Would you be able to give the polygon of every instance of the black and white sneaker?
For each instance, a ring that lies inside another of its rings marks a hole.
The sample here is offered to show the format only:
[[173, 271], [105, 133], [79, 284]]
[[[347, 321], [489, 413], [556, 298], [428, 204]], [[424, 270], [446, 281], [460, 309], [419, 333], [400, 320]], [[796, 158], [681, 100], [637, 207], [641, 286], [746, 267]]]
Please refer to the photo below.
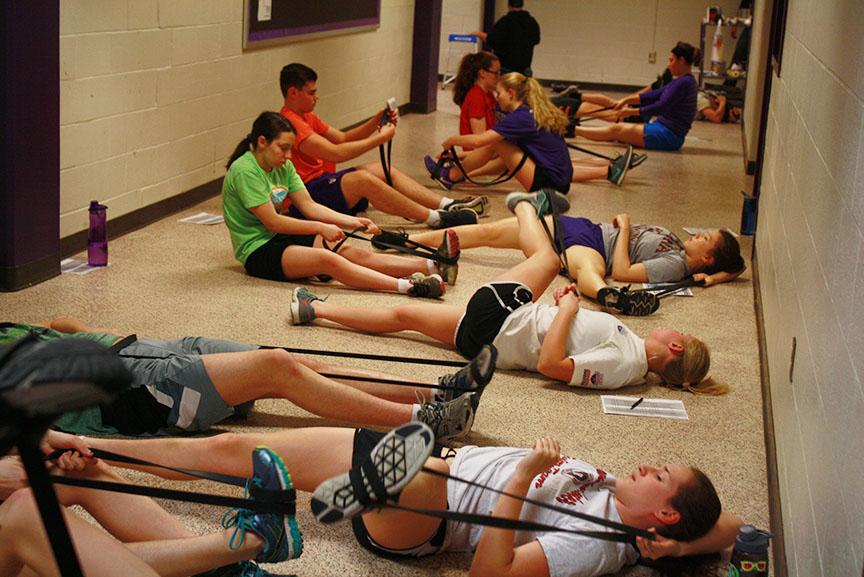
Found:
[[465, 393], [474, 393], [472, 398], [474, 412], [478, 407], [480, 398], [486, 386], [490, 381], [495, 371], [497, 358], [497, 349], [492, 345], [485, 345], [477, 355], [472, 359], [470, 363], [455, 373], [450, 374], [439, 377], [438, 384], [441, 389], [435, 396], [435, 401], [447, 402]]
[[400, 493], [422, 468], [434, 448], [435, 436], [431, 429], [423, 423], [412, 422], [392, 430], [378, 442], [369, 455], [360, 465], [347, 472], [324, 481], [314, 491], [311, 501], [311, 510], [318, 520], [324, 523], [331, 523], [352, 517], [379, 504], [383, 504]]
[[643, 289], [631, 291], [628, 285], [625, 287], [604, 287], [598, 292], [597, 301], [602, 305], [606, 307], [615, 309], [626, 315], [633, 316], [647, 316], [657, 311], [660, 306], [660, 299], [653, 293]]
[[617, 186], [620, 186], [623, 182], [624, 178], [630, 167], [633, 154], [633, 149], [632, 145], [628, 145], [624, 153], [610, 163], [608, 171], [608, 180]]
[[437, 210], [440, 219], [437, 225], [433, 227], [437, 229], [448, 228], [465, 225], [473, 224], [477, 224], [478, 220], [478, 215], [474, 210], [467, 208], [462, 208], [455, 210]]
[[382, 230], [380, 234], [373, 235], [371, 239], [371, 243], [374, 248], [381, 251], [392, 250], [392, 246], [405, 247], [409, 236], [405, 231], [390, 231]]

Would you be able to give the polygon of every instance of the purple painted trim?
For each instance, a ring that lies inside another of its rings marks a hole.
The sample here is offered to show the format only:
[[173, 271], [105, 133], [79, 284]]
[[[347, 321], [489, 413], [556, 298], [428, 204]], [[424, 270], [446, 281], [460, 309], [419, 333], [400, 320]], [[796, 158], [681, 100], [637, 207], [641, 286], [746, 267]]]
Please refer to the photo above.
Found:
[[369, 18], [338, 22], [328, 24], [291, 28], [286, 28], [256, 32], [249, 34], [249, 41], [253, 42], [277, 38], [300, 35], [346, 28], [360, 27], [365, 26], [380, 25], [380, 16]]

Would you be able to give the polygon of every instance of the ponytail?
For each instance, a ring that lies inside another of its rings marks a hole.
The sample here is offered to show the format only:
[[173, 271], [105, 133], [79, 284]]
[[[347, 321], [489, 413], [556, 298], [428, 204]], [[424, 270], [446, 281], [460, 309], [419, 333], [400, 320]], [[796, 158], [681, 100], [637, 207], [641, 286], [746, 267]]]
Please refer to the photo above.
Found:
[[468, 53], [462, 59], [453, 86], [454, 93], [453, 97], [453, 101], [456, 105], [461, 107], [467, 94], [477, 81], [481, 70], [490, 68], [498, 59], [495, 55], [487, 51], [482, 51], [475, 53]]
[[506, 74], [499, 83], [506, 89], [514, 90], [516, 99], [525, 103], [531, 108], [536, 123], [538, 127], [563, 137], [568, 121], [566, 115], [549, 100], [542, 87], [534, 78], [528, 77], [516, 72]]
[[275, 112], [262, 112], [256, 119], [253, 124], [251, 132], [241, 141], [239, 142], [226, 165], [226, 170], [230, 169], [231, 165], [248, 151], [254, 150], [259, 137], [263, 136], [268, 143], [271, 142], [283, 132], [295, 132], [294, 128], [288, 120], [280, 114]]

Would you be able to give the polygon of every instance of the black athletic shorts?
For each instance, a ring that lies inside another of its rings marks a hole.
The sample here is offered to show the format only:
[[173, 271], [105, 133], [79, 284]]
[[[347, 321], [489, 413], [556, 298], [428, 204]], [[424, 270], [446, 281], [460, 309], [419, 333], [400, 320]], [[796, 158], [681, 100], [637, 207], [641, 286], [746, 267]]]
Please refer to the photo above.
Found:
[[281, 264], [282, 255], [287, 247], [294, 245], [312, 247], [315, 239], [315, 235], [296, 235], [276, 234], [273, 238], [249, 255], [245, 263], [245, 269], [249, 275], [270, 280], [285, 281], [290, 280], [285, 275]]
[[485, 345], [492, 343], [509, 315], [522, 306], [533, 302], [533, 294], [527, 286], [514, 282], [493, 282], [482, 286], [473, 294], [466, 307], [466, 311], [460, 320], [456, 331], [455, 346], [462, 355], [469, 359], [475, 357]]
[[568, 194], [570, 187], [570, 181], [563, 185], [556, 184], [541, 166], [535, 162], [535, 175], [529, 192], [534, 192], [544, 188], [550, 188], [562, 193], [563, 194]]
[[[396, 559], [413, 558], [435, 553], [439, 550], [445, 541], [447, 524], [446, 520], [442, 519], [438, 529], [430, 540], [416, 547], [404, 550], [396, 550], [384, 547], [372, 539], [366, 528], [361, 515], [355, 515], [352, 519], [352, 528], [356, 539], [361, 546], [376, 555], [388, 559]], [[386, 433], [379, 432], [358, 428], [355, 432], [353, 444], [352, 467], [359, 467], [362, 461], [370, 455], [373, 448], [384, 437]], [[432, 455], [440, 457], [444, 448], [436, 443]]]

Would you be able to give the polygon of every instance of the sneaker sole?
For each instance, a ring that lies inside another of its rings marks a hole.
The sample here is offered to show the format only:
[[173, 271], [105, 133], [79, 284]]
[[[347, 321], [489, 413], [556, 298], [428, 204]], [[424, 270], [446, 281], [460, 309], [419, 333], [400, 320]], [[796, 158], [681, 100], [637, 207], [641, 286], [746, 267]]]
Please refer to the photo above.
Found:
[[[452, 285], [456, 283], [458, 272], [458, 259], [461, 253], [460, 246], [460, 241], [457, 233], [452, 229], [445, 229], [444, 241], [438, 251], [438, 255], [452, 262], [443, 263], [439, 266], [439, 270], [443, 265], [445, 273], [442, 275], [445, 284]], [[444, 248], [443, 255], [441, 249]]]
[[[301, 531], [295, 517], [293, 516], [283, 515], [285, 535], [288, 540], [288, 550], [286, 556], [279, 555], [275, 558], [260, 562], [275, 563], [291, 559], [295, 559], [300, 557], [303, 551], [303, 540]], [[276, 466], [279, 473], [278, 478], [281, 490], [286, 491], [290, 491], [294, 489], [292, 478], [279, 455], [267, 447], [259, 446], [255, 449], [262, 449], [268, 452]], [[280, 543], [274, 544], [274, 550], [278, 550]]]
[[298, 297], [298, 294], [302, 287], [296, 287], [292, 292], [292, 301], [290, 305], [291, 325], [301, 325], [306, 324], [301, 321], [300, 314], [300, 305]]
[[647, 316], [657, 311], [660, 306], [660, 299], [651, 292], [644, 291], [642, 292], [631, 292], [627, 295], [622, 312], [626, 315], [631, 316]]
[[640, 165], [645, 162], [648, 158], [646, 154], [642, 154], [638, 155], [635, 152], [629, 164], [630, 169], [634, 168]]
[[[430, 428], [422, 423], [409, 423], [393, 430], [383, 437], [372, 450], [367, 459], [371, 460], [374, 469], [383, 484], [388, 497], [396, 496], [417, 475], [433, 451], [435, 438]], [[323, 523], [332, 523], [351, 517], [363, 511], [364, 507], [358, 499], [349, 472], [327, 479], [317, 487], [311, 499], [311, 510], [318, 520]], [[356, 468], [353, 473], [361, 476], [364, 488], [374, 503], [376, 497], [371, 494], [371, 487], [365, 471], [361, 468]]]

